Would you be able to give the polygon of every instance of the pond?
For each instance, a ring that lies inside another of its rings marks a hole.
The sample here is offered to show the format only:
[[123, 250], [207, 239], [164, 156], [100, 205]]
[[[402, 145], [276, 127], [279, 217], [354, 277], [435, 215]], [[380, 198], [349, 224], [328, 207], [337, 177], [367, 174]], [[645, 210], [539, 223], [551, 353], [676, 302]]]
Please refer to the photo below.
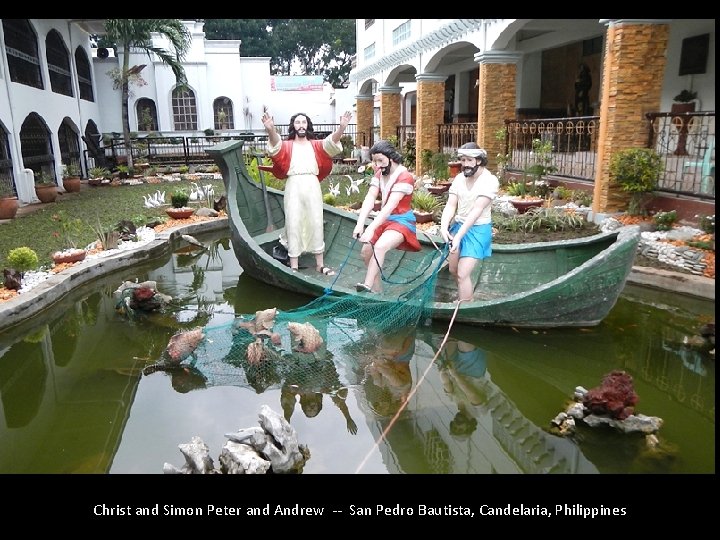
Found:
[[[330, 372], [311, 369], [292, 375], [290, 370], [272, 380], [256, 380], [237, 368], [144, 373], [142, 368], [157, 361], [177, 329], [204, 326], [212, 347], [222, 348], [236, 317], [272, 307], [287, 311], [304, 305], [311, 299], [270, 287], [244, 275], [223, 232], [196, 236], [210, 249], [195, 252], [179, 247], [172, 254], [128, 270], [120, 271], [78, 288], [58, 305], [0, 335], [0, 473], [162, 473], [164, 462], [180, 467], [185, 461], [177, 446], [197, 436], [204, 440], [216, 462], [228, 432], [257, 425], [260, 406], [265, 405], [286, 416], [311, 454], [303, 474], [324, 473], [526, 473], [715, 473], [715, 357], [682, 344], [704, 324], [714, 320], [714, 303], [628, 286], [608, 317], [598, 327], [536, 330], [453, 325], [444, 347], [448, 324], [434, 324], [385, 340], [375, 352], [338, 346], [332, 350]], [[620, 435], [611, 429], [580, 426], [572, 438], [549, 434], [550, 421], [567, 406], [576, 387], [594, 388], [612, 370], [624, 370], [632, 376], [639, 399], [636, 412], [662, 418], [659, 450], [649, 450], [640, 435]], [[120, 312], [113, 293], [124, 280], [155, 280], [159, 291], [178, 299], [177, 307], [160, 314], [129, 318]], [[408, 405], [394, 418], [405, 396]], [[343, 330], [351, 339], [356, 329]]]

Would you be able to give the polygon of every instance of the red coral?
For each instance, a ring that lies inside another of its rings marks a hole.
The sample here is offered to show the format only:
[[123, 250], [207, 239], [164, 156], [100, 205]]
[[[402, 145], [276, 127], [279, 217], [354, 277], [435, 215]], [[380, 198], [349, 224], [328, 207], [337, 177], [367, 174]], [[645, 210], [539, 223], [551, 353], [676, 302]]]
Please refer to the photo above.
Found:
[[621, 421], [634, 413], [634, 407], [638, 401], [638, 397], [634, 390], [632, 377], [627, 372], [615, 370], [604, 376], [601, 385], [590, 390], [586, 395], [583, 401], [584, 406], [589, 409], [591, 413], [601, 415], [608, 415]]
[[152, 288], [146, 287], [138, 287], [133, 290], [133, 299], [137, 302], [141, 302], [149, 299], [153, 297], [156, 293]]

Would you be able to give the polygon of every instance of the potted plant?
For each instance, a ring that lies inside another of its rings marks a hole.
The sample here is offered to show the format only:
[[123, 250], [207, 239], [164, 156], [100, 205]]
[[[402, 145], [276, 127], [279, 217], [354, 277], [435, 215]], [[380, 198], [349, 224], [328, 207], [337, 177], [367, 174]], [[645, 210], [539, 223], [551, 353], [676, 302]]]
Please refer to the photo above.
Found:
[[63, 174], [63, 187], [68, 192], [79, 192], [81, 185], [81, 170], [78, 164], [72, 161], [71, 163], [64, 165]]
[[166, 209], [166, 213], [173, 219], [184, 219], [188, 218], [196, 211], [191, 207], [186, 206], [189, 200], [189, 195], [186, 189], [182, 188], [178, 188], [172, 193], [170, 198], [172, 207]]
[[16, 215], [19, 207], [19, 203], [12, 184], [12, 179], [9, 177], [0, 178], [0, 219], [4, 220], [7, 219], [13, 219]]
[[647, 215], [646, 208], [650, 194], [657, 188], [659, 176], [664, 172], [664, 166], [661, 156], [652, 149], [644, 148], [629, 148], [616, 152], [611, 158], [609, 170], [611, 176], [620, 186], [623, 191], [630, 193], [630, 200], [628, 210], [629, 215]]
[[101, 185], [105, 179], [109, 177], [111, 173], [106, 167], [93, 167], [88, 171], [89, 175], [88, 185], [94, 186]]
[[450, 159], [448, 162], [449, 178], [453, 179], [460, 173], [461, 169], [461, 163], [458, 158], [457, 151], [455, 151], [450, 155]]
[[44, 203], [54, 202], [58, 196], [57, 185], [54, 177], [50, 174], [44, 171], [40, 171], [34, 175], [36, 195], [41, 202]]
[[60, 210], [56, 214], [52, 215], [51, 219], [58, 224], [58, 231], [54, 232], [54, 236], [61, 238], [63, 249], [53, 253], [52, 258], [56, 264], [67, 263], [72, 263], [84, 260], [86, 254], [86, 250], [76, 247], [84, 228], [83, 221], [79, 218], [74, 218], [69, 216], [64, 210]]
[[427, 191], [417, 190], [413, 194], [411, 204], [417, 223], [426, 223], [434, 220], [434, 212], [440, 207], [441, 203], [434, 195]]
[[680, 93], [673, 98], [674, 103], [671, 106], [671, 112], [675, 114], [682, 113], [693, 112], [695, 109], [695, 101], [697, 98], [697, 92], [686, 89], [683, 89]]
[[22, 279], [26, 271], [37, 269], [39, 262], [37, 254], [33, 249], [24, 246], [13, 249], [9, 251], [6, 259], [9, 269], [4, 270], [4, 288], [11, 290], [19, 290], [22, 285]]
[[[549, 185], [544, 178], [546, 174], [550, 174], [558, 170], [553, 164], [552, 148], [552, 140], [543, 140], [538, 138], [532, 140], [532, 150], [528, 164], [524, 170], [522, 182], [516, 184], [517, 192], [510, 201], [521, 214], [531, 208], [544, 206], [544, 195], [549, 189]], [[526, 175], [530, 175], [532, 179], [529, 188], [526, 179]]]

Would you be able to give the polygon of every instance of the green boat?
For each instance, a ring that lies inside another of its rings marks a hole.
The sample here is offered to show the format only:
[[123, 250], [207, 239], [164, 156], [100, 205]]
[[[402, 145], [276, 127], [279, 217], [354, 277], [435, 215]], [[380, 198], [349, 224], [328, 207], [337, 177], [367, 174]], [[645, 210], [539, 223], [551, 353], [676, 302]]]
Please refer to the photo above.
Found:
[[[559, 327], [592, 326], [599, 324], [615, 304], [624, 287], [636, 254], [640, 235], [638, 227], [624, 227], [619, 230], [571, 240], [522, 244], [493, 245], [493, 256], [478, 263], [474, 275], [475, 289], [473, 302], [462, 302], [458, 309], [455, 301], [456, 283], [446, 268], [436, 265], [438, 249], [443, 246], [441, 237], [419, 237], [423, 248], [420, 252], [393, 251], [387, 255], [383, 270], [385, 281], [404, 283], [438, 270], [432, 313], [435, 320], [449, 320], [476, 325], [496, 325], [522, 327]], [[226, 141], [207, 150], [221, 170], [225, 185], [233, 248], [245, 273], [263, 282], [291, 291], [316, 297], [328, 293], [339, 296], [356, 295], [355, 284], [364, 278], [365, 268], [360, 253], [361, 245], [352, 235], [358, 215], [325, 204], [325, 264], [336, 269], [337, 276], [325, 276], [315, 271], [314, 256], [308, 254], [300, 257], [300, 271], [295, 272], [273, 256], [274, 249], [279, 246], [279, 232], [284, 227], [283, 193], [254, 180], [247, 171], [242, 141]], [[398, 296], [391, 287], [386, 287], [382, 294], [372, 294], [380, 302], [397, 302]]]

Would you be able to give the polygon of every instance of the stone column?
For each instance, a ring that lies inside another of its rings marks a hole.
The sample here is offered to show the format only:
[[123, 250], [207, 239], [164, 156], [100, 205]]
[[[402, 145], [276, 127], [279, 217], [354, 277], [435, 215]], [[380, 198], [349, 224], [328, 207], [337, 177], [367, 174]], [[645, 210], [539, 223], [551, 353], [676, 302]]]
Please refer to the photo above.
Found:
[[593, 194], [593, 213], [611, 213], [626, 210], [631, 195], [623, 191], [610, 179], [609, 166], [611, 158], [616, 151], [630, 147], [645, 147], [647, 139], [647, 121], [644, 116], [646, 112], [660, 110], [662, 85], [664, 77], [669, 31], [668, 21], [615, 19], [608, 22], [603, 60], [600, 116], [594, 189]]
[[401, 88], [398, 86], [380, 86], [377, 91], [381, 94], [380, 109], [380, 138], [386, 140], [390, 137], [397, 137], [397, 127], [401, 122]]
[[517, 64], [523, 54], [515, 52], [488, 51], [483, 53], [477, 53], [474, 58], [480, 66], [479, 70], [478, 125], [477, 144], [487, 150], [489, 162], [488, 167], [494, 173], [497, 169], [497, 155], [504, 152], [504, 143], [495, 138], [495, 133], [505, 126], [505, 120], [516, 118], [516, 90]]
[[426, 74], [416, 74], [417, 88], [416, 137], [416, 156], [415, 173], [419, 175], [423, 174], [422, 165], [422, 150], [430, 150], [435, 153], [439, 150], [438, 131], [438, 125], [444, 123], [445, 80], [446, 76]]
[[356, 112], [357, 132], [356, 143], [362, 146], [372, 146], [373, 142], [372, 138], [374, 121], [373, 117], [374, 99], [374, 95], [356, 95]]

